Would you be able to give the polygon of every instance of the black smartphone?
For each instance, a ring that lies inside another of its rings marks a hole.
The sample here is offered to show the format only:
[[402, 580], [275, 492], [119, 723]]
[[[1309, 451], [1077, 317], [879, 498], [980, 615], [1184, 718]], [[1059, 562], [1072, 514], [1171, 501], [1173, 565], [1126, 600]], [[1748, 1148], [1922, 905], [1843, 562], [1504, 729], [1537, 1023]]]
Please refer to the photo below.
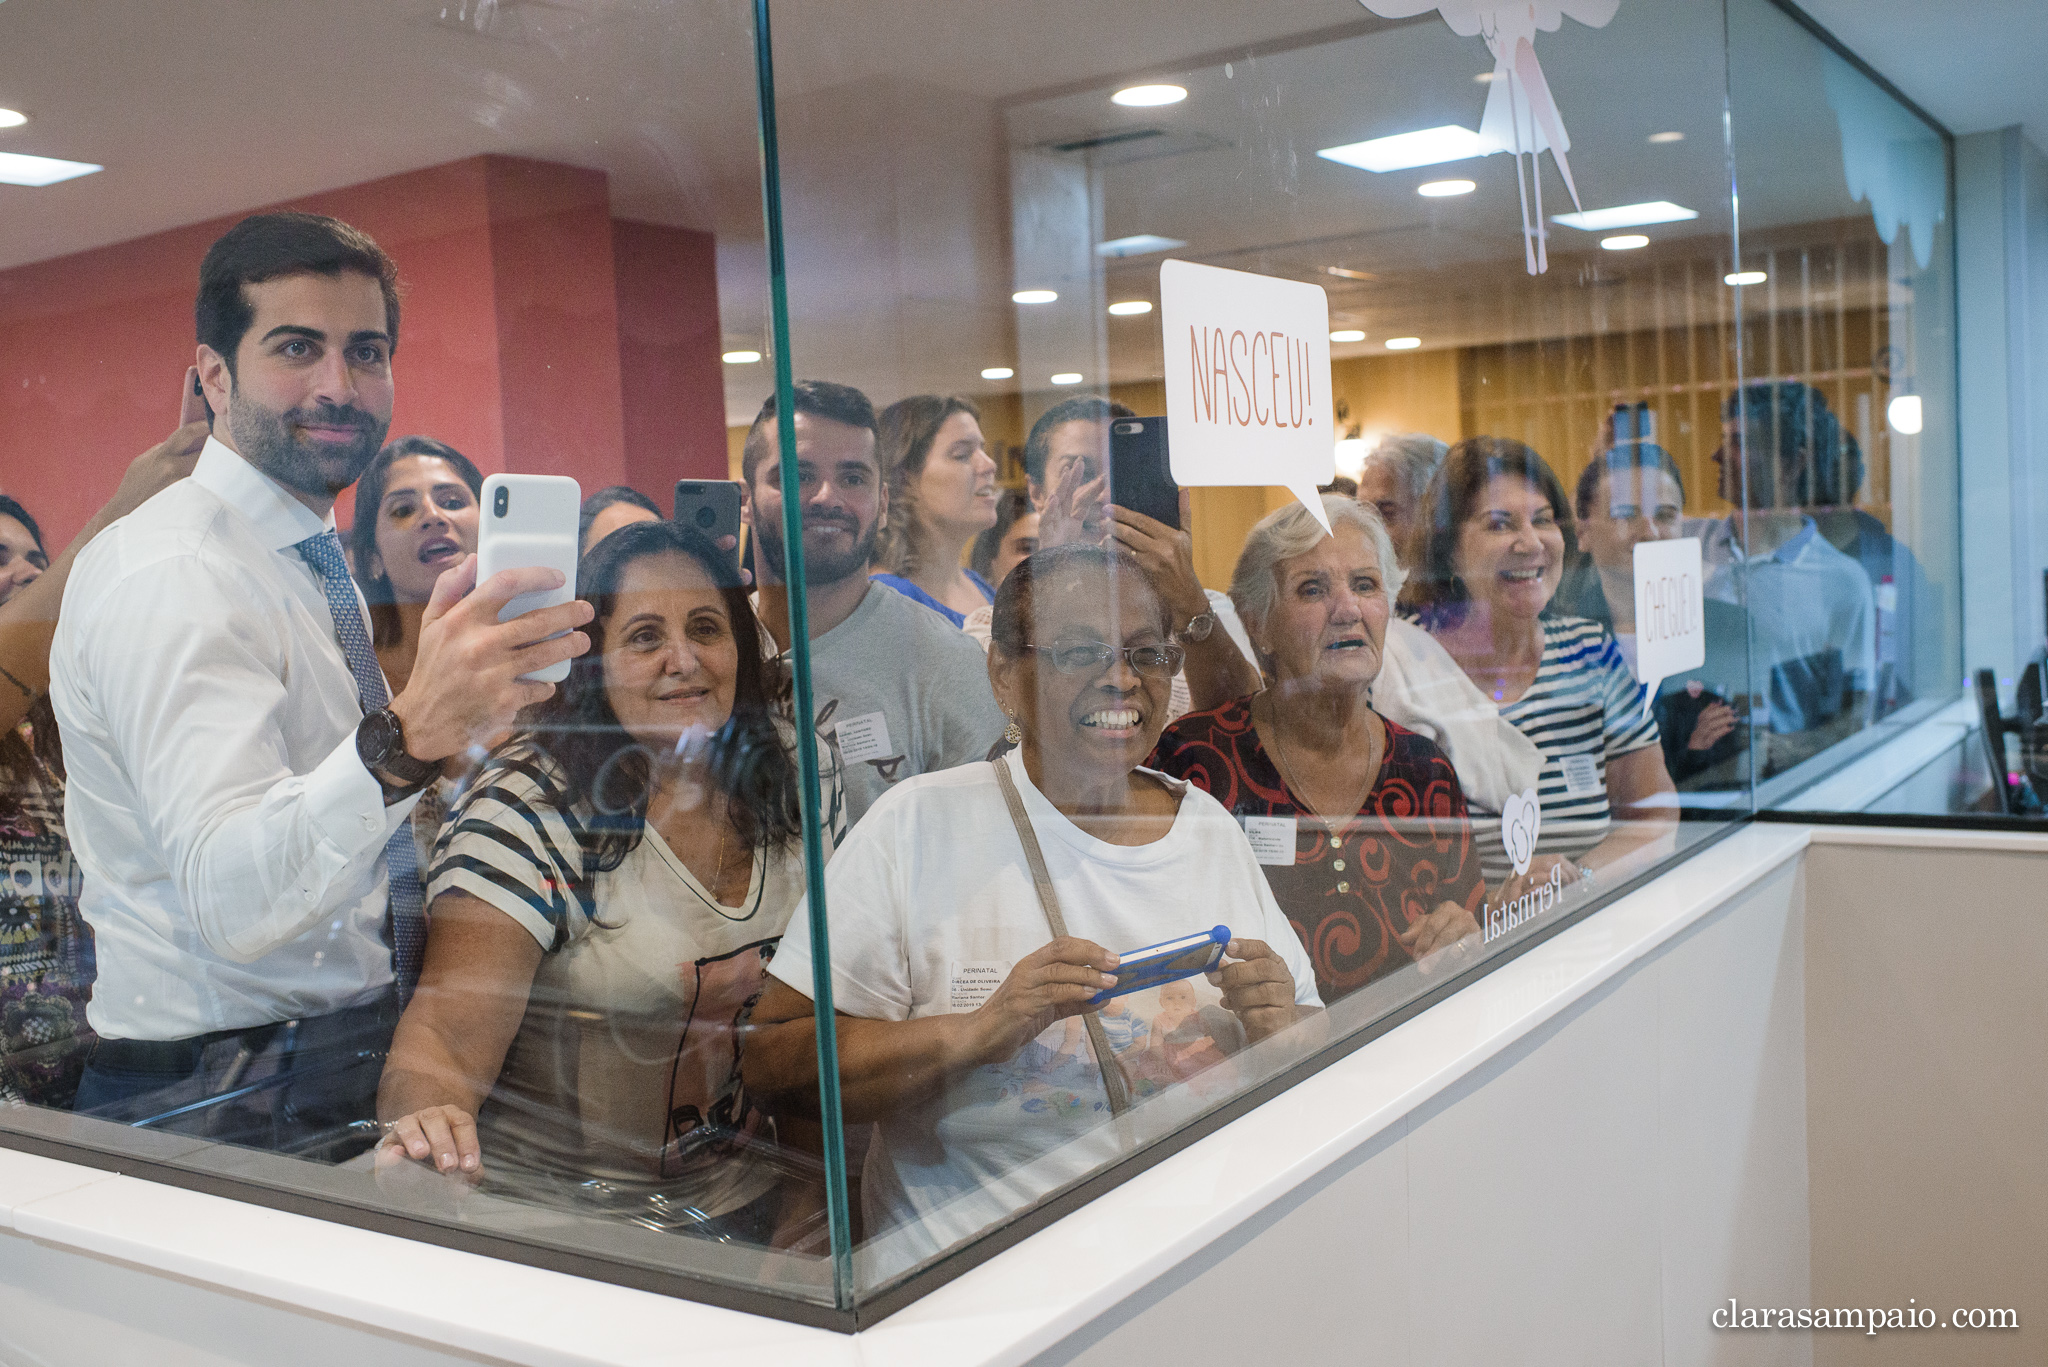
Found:
[[1114, 420], [1111, 425], [1109, 495], [1112, 504], [1146, 515], [1174, 529], [1180, 529], [1179, 489], [1170, 472], [1165, 418], [1161, 416]]
[[674, 520], [705, 535], [715, 543], [728, 535], [736, 539], [729, 553], [734, 569], [740, 568], [741, 502], [741, 486], [737, 481], [725, 480], [682, 481], [676, 482], [674, 498]]

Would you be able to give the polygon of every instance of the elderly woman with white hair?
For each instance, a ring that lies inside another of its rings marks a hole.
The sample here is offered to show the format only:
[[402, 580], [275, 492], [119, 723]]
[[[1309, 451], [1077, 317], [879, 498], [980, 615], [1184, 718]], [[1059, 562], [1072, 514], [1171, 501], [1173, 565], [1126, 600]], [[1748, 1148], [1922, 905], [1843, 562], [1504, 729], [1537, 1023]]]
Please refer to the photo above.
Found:
[[1386, 435], [1364, 459], [1358, 483], [1357, 502], [1377, 510], [1395, 546], [1404, 546], [1427, 488], [1448, 449], [1447, 443], [1425, 433]]
[[1371, 705], [1371, 687], [1384, 659], [1390, 613], [1402, 579], [1385, 526], [1372, 508], [1340, 497], [1323, 497], [1330, 534], [1298, 503], [1268, 516], [1252, 528], [1230, 588], [1270, 684], [1261, 692], [1179, 719], [1163, 732], [1150, 766], [1203, 788], [1246, 824], [1274, 895], [1307, 949], [1325, 1003], [1445, 948], [1467, 953], [1486, 891], [1457, 772], [1435, 743], [1385, 719]]

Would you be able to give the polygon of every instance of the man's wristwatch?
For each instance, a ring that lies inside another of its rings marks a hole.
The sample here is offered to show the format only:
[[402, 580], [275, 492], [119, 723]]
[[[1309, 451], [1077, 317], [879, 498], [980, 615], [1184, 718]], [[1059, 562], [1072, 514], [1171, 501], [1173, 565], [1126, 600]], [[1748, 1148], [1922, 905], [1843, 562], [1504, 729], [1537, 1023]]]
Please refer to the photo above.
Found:
[[1205, 610], [1192, 617], [1175, 635], [1179, 641], [1199, 643], [1206, 640], [1215, 628], [1217, 619], [1213, 611]]
[[389, 707], [366, 714], [356, 733], [358, 755], [364, 765], [385, 789], [387, 799], [407, 796], [424, 787], [435, 775], [439, 767], [435, 762], [419, 759], [406, 752], [402, 721]]

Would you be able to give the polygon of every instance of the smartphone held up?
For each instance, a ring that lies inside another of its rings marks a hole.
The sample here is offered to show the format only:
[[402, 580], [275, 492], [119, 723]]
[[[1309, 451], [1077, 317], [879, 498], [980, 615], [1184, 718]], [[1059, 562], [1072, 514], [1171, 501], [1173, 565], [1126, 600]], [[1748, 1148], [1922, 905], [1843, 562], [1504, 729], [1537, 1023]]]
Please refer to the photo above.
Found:
[[[565, 577], [562, 586], [554, 590], [521, 594], [509, 601], [498, 617], [507, 622], [532, 611], [569, 603], [576, 595], [579, 509], [582, 497], [578, 481], [566, 476], [495, 474], [484, 480], [478, 546], [478, 583], [504, 570], [534, 567], [555, 569]], [[571, 662], [563, 661], [520, 677], [533, 682], [560, 683], [569, 676]]]

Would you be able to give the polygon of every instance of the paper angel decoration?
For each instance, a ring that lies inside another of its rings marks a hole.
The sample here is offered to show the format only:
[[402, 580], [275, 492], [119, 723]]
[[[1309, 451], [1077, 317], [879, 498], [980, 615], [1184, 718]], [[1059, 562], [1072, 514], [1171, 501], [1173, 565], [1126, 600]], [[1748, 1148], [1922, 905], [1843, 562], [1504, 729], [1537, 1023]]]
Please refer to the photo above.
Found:
[[1526, 267], [1531, 275], [1547, 271], [1546, 229], [1542, 206], [1540, 154], [1549, 149], [1576, 209], [1583, 210], [1567, 160], [1569, 138], [1532, 46], [1537, 31], [1557, 32], [1566, 16], [1595, 29], [1606, 25], [1617, 11], [1619, 0], [1527, 0], [1506, 5], [1489, 0], [1360, 0], [1368, 10], [1384, 18], [1410, 18], [1435, 8], [1458, 36], [1482, 36], [1496, 62], [1480, 124], [1479, 137], [1487, 155], [1500, 150], [1514, 153], [1521, 201]]

